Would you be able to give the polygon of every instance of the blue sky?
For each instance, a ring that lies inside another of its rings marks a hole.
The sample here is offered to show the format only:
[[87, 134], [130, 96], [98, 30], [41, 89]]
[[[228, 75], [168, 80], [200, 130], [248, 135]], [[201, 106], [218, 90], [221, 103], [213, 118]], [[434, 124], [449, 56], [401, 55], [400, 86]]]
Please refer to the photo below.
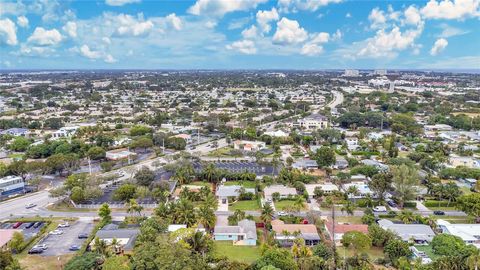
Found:
[[381, 1], [325, 0], [194, 0], [161, 1], [157, 0], [95, 0], [73, 1], [48, 0], [14, 1], [2, 0], [0, 4], [0, 69], [108, 69], [112, 68], [135, 69], [314, 69], [371, 68], [480, 69], [480, 0]]

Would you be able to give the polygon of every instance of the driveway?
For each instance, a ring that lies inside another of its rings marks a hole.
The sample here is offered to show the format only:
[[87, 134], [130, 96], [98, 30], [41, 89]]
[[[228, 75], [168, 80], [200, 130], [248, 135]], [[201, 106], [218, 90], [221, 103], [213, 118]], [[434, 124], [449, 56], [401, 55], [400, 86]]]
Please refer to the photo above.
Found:
[[85, 221], [78, 221], [71, 224], [70, 227], [62, 228], [58, 228], [64, 232], [62, 235], [48, 235], [36, 244], [47, 244], [48, 249], [43, 252], [40, 256], [56, 256], [63, 255], [76, 252], [69, 250], [70, 246], [75, 245], [82, 246], [85, 240], [86, 239], [79, 239], [78, 236], [79, 234], [84, 233], [90, 234], [92, 231], [94, 226], [93, 223]]

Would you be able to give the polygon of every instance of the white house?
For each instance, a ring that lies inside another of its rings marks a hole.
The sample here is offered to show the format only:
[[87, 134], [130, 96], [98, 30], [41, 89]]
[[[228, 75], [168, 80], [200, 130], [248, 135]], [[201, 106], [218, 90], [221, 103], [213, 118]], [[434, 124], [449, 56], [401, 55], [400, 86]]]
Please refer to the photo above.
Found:
[[287, 137], [290, 135], [282, 130], [277, 130], [275, 131], [268, 131], [263, 134], [273, 137]]
[[348, 150], [350, 151], [354, 151], [358, 149], [359, 147], [359, 145], [358, 138], [354, 137], [348, 137], [344, 139], [347, 145]]
[[313, 114], [311, 115], [306, 117], [302, 119], [300, 119], [292, 123], [293, 127], [298, 127], [302, 129], [308, 130], [312, 130], [323, 129], [328, 128], [330, 125], [327, 117], [324, 116], [320, 114]]
[[437, 224], [443, 233], [454, 235], [459, 237], [467, 244], [471, 244], [480, 249], [480, 224], [452, 224], [446, 220], [438, 219]]
[[348, 197], [356, 199], [363, 198], [369, 194], [373, 197], [374, 196], [374, 192], [370, 190], [369, 185], [364, 182], [354, 182], [350, 183], [343, 185], [343, 191], [345, 192], [352, 186], [357, 188], [358, 192], [358, 194], [357, 195], [353, 194], [349, 194]]
[[295, 188], [287, 187], [283, 185], [271, 185], [273, 186], [269, 186], [264, 189], [264, 195], [266, 199], [271, 199], [273, 194], [274, 193], [278, 193], [280, 194], [280, 198], [288, 198], [289, 196], [293, 196], [297, 195], [297, 192]]
[[238, 225], [234, 226], [215, 226], [214, 231], [214, 239], [217, 241], [232, 241], [234, 245], [245, 245], [254, 246], [256, 245], [257, 237], [255, 222], [251, 220], [245, 219], [238, 222]]
[[56, 131], [52, 133], [52, 139], [57, 139], [69, 137], [73, 136], [77, 131], [79, 128], [79, 126], [72, 126], [70, 127], [63, 127]]
[[234, 145], [234, 149], [246, 151], [251, 152], [255, 152], [266, 147], [266, 143], [261, 141], [251, 141], [241, 140], [237, 140], [233, 142]]
[[339, 190], [337, 186], [332, 183], [325, 183], [323, 184], [306, 184], [305, 187], [307, 192], [309, 196], [309, 198], [313, 198], [315, 190], [317, 187], [321, 189], [325, 194], [329, 194], [335, 191], [337, 191]]

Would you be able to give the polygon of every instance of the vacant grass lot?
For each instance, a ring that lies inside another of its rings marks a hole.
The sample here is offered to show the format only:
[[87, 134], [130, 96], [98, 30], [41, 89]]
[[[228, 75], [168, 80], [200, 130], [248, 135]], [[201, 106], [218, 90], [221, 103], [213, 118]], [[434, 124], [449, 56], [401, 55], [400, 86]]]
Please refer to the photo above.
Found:
[[246, 201], [238, 201], [233, 204], [229, 206], [229, 210], [232, 211], [238, 210], [247, 211], [253, 211], [258, 210], [260, 209], [260, 205], [259, 207], [257, 200], [250, 200]]
[[50, 256], [44, 257], [46, 256], [32, 255], [23, 255], [15, 256], [19, 261], [21, 265], [24, 269], [33, 270], [62, 270], [67, 262], [75, 255], [71, 254], [59, 256]]
[[215, 241], [215, 255], [221, 257], [225, 255], [228, 259], [246, 263], [252, 263], [257, 260], [260, 256], [260, 251], [258, 246], [234, 246], [231, 241]]

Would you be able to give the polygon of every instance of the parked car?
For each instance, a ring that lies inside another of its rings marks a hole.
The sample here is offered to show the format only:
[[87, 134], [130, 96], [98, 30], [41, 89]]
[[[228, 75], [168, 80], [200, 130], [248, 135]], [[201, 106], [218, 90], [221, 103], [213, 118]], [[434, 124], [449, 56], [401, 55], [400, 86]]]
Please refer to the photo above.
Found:
[[373, 208], [373, 211], [376, 212], [386, 212], [387, 210], [385, 206], [377, 206]]
[[51, 231], [50, 234], [53, 235], [59, 235], [63, 234], [63, 231], [61, 230], [56, 229], [56, 230]]
[[388, 202], [387, 200], [387, 204], [391, 207], [397, 207], [397, 205], [393, 200], [389, 200]]
[[28, 251], [28, 254], [39, 254], [43, 253], [44, 250], [41, 248], [35, 248], [35, 247], [31, 249]]
[[89, 235], [86, 233], [82, 233], [78, 235], [78, 239], [84, 239], [88, 238]]
[[48, 249], [48, 246], [45, 244], [40, 244], [36, 245], [32, 248], [40, 248], [44, 250]]
[[437, 210], [433, 212], [435, 216], [436, 215], [445, 215], [445, 212], [443, 211]]
[[28, 222], [25, 228], [27, 229], [30, 229], [35, 223], [36, 222], [30, 222], [29, 224]]
[[29, 209], [38, 206], [36, 204], [30, 203], [26, 205], [26, 209]]
[[276, 213], [278, 214], [276, 215], [281, 216], [287, 216], [288, 214], [286, 212], [280, 211]]
[[13, 226], [12, 228], [15, 229], [19, 228], [23, 223], [24, 222], [16, 222]]
[[37, 228], [41, 226], [42, 224], [42, 222], [35, 222], [33, 226], [33, 228]]
[[58, 228], [63, 228], [68, 227], [71, 225], [67, 222], [59, 224], [58, 223]]
[[72, 251], [76, 251], [80, 250], [80, 246], [76, 245], [73, 245], [69, 247], [69, 250]]

